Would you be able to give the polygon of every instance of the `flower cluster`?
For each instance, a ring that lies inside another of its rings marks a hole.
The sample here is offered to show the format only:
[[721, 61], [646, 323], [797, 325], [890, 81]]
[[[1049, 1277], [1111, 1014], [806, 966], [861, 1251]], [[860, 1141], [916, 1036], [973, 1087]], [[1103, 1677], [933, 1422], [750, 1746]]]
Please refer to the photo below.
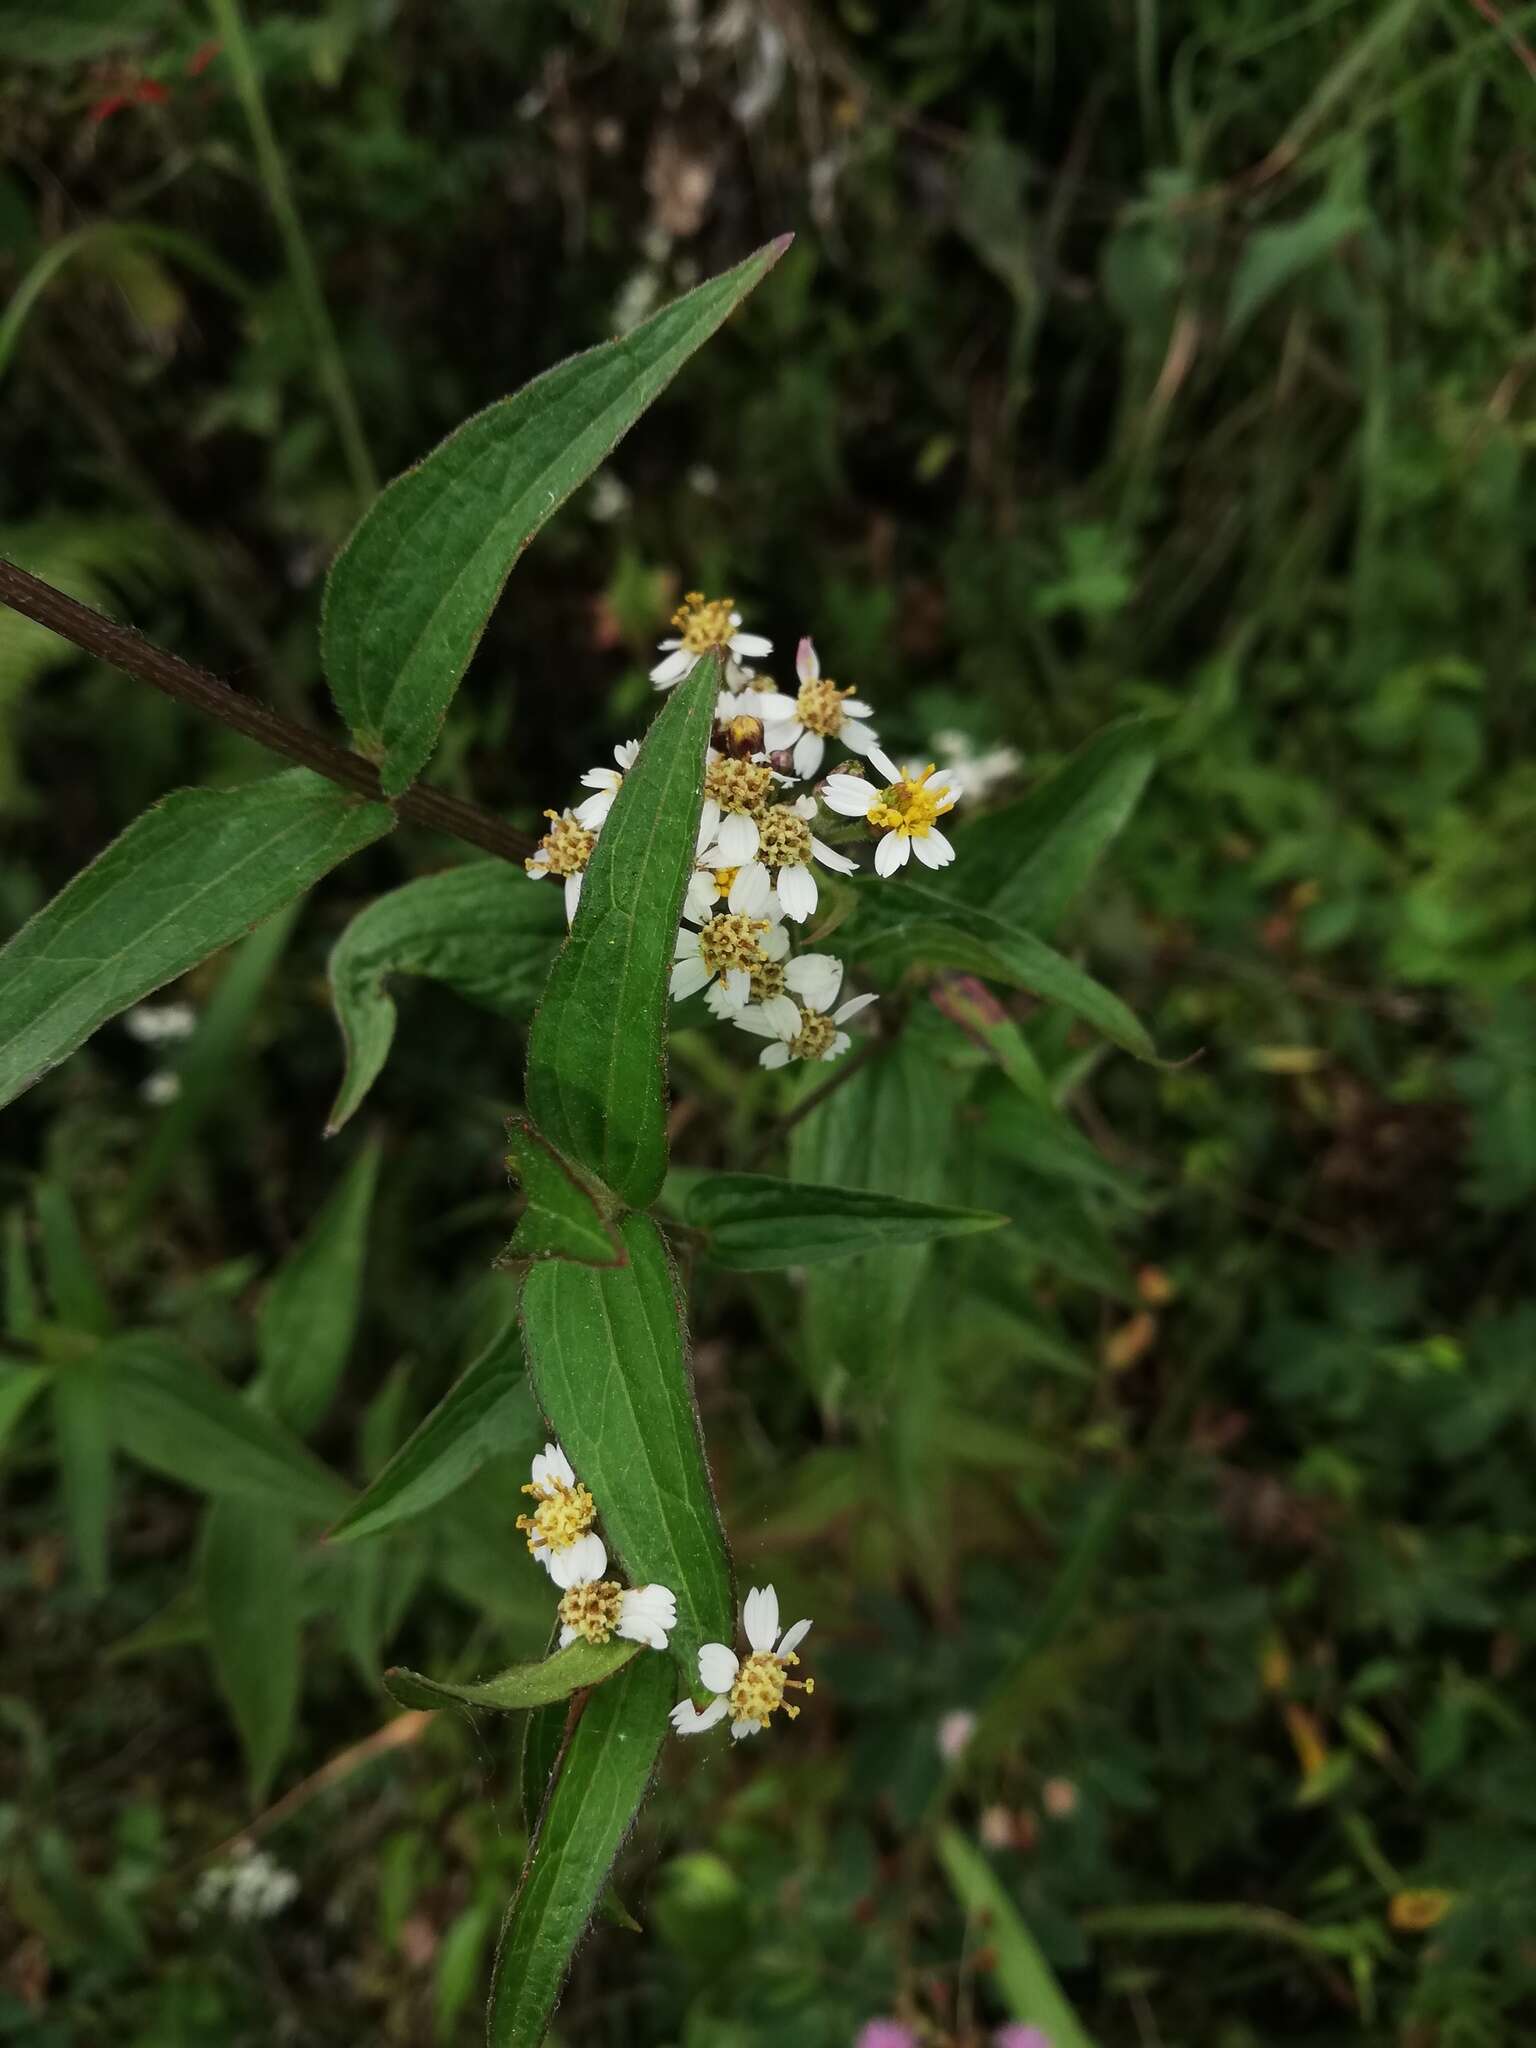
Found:
[[561, 1649], [580, 1638], [593, 1645], [605, 1644], [614, 1635], [663, 1651], [676, 1621], [675, 1594], [658, 1584], [629, 1589], [606, 1577], [608, 1562], [606, 1547], [593, 1527], [598, 1509], [591, 1492], [578, 1480], [562, 1447], [550, 1441], [532, 1460], [531, 1481], [521, 1490], [535, 1501], [534, 1513], [518, 1517], [516, 1526], [526, 1534], [528, 1551], [544, 1566], [562, 1595], [558, 1608]]
[[[877, 998], [867, 993], [839, 1003], [844, 963], [828, 953], [793, 954], [791, 931], [814, 917], [821, 897], [817, 871], [851, 875], [858, 864], [815, 830], [822, 816], [860, 822], [874, 841], [874, 870], [889, 877], [914, 857], [928, 868], [943, 868], [955, 855], [940, 823], [963, 794], [954, 772], [900, 767], [879, 745], [870, 705], [823, 673], [811, 638], [801, 639], [796, 656], [797, 693], [791, 697], [747, 664], [772, 653], [770, 641], [746, 630], [733, 600], [691, 592], [677, 610], [650, 678], [657, 689], [671, 688], [711, 650], [723, 655], [723, 680], [707, 762], [702, 813], [671, 978], [671, 995], [679, 1002], [701, 993], [712, 1016], [764, 1041], [759, 1064], [836, 1060], [852, 1043], [843, 1026]], [[639, 744], [631, 740], [614, 749], [615, 768], [597, 767], [581, 778], [592, 794], [573, 809], [545, 812], [550, 828], [525, 864], [530, 877], [562, 879], [568, 917], [574, 917], [587, 864]], [[834, 769], [818, 782], [830, 748], [844, 750]], [[855, 827], [834, 822], [824, 829], [847, 836]]]
[[673, 1730], [682, 1735], [698, 1734], [718, 1724], [729, 1712], [733, 1740], [760, 1733], [780, 1709], [793, 1720], [801, 1710], [784, 1696], [791, 1689], [814, 1693], [814, 1679], [799, 1680], [789, 1677], [790, 1668], [799, 1664], [797, 1649], [813, 1626], [809, 1618], [798, 1621], [780, 1635], [778, 1598], [773, 1586], [751, 1589], [743, 1603], [742, 1620], [750, 1654], [741, 1659], [729, 1645], [706, 1642], [697, 1653], [701, 1687], [716, 1696], [701, 1710], [688, 1698], [675, 1705], [670, 1717]]

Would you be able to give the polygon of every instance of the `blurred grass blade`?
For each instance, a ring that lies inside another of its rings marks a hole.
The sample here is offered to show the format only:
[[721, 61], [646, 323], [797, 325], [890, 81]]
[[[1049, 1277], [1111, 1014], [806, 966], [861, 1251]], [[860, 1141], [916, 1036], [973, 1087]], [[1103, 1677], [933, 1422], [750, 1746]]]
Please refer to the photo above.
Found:
[[66, 1520], [72, 1549], [89, 1592], [100, 1598], [107, 1588], [109, 1533], [113, 1492], [113, 1439], [109, 1388], [98, 1356], [76, 1360], [55, 1373], [52, 1397], [54, 1430]]
[[385, 793], [396, 795], [412, 781], [431, 754], [448, 707], [514, 563], [539, 529], [600, 464], [681, 367], [778, 260], [787, 236], [691, 291], [627, 335], [558, 364], [518, 392], [465, 422], [420, 463], [390, 484], [371, 506], [330, 571], [322, 623], [322, 658], [333, 695], [361, 750], [379, 764]]
[[527, 1120], [517, 1119], [509, 1127], [509, 1167], [520, 1182], [526, 1205], [504, 1259], [560, 1258], [608, 1268], [623, 1264], [626, 1254], [608, 1213], [612, 1199], [592, 1188]]
[[1084, 2031], [1043, 1954], [1006, 1890], [979, 1851], [953, 1827], [941, 1831], [937, 1851], [956, 1899], [976, 1926], [972, 1946], [985, 1948], [991, 1958], [990, 1971], [1015, 2021], [1039, 2026], [1053, 2048], [1095, 2048], [1090, 2036]]
[[25, 1343], [32, 1340], [39, 1321], [38, 1299], [27, 1238], [26, 1215], [18, 1204], [6, 1212], [4, 1222], [3, 1327], [7, 1338]]
[[285, 1261], [268, 1290], [257, 1320], [258, 1375], [257, 1399], [300, 1436], [307, 1436], [327, 1414], [352, 1347], [362, 1296], [368, 1231], [380, 1161], [380, 1144], [376, 1139], [363, 1146], [309, 1233]]
[[635, 1643], [616, 1638], [598, 1647], [579, 1640], [538, 1663], [514, 1666], [490, 1679], [466, 1684], [438, 1681], [399, 1666], [384, 1673], [384, 1683], [391, 1696], [404, 1706], [433, 1708], [458, 1703], [509, 1711], [540, 1707], [568, 1698], [573, 1692], [602, 1683], [624, 1667], [641, 1647]]
[[12, 1434], [34, 1400], [49, 1383], [50, 1373], [44, 1368], [0, 1361], [0, 1454], [4, 1450]]
[[559, 887], [534, 885], [522, 871], [499, 859], [472, 862], [412, 881], [373, 902], [349, 923], [332, 951], [329, 968], [333, 1003], [345, 1046], [346, 1070], [327, 1124], [330, 1134], [340, 1129], [355, 1112], [385, 1065], [394, 1037], [397, 1011], [386, 982], [394, 973], [431, 977], [498, 1015], [518, 1018], [531, 1014], [567, 926]]
[[555, 961], [529, 1036], [526, 1099], [533, 1118], [548, 1140], [632, 1207], [646, 1207], [660, 1191], [666, 1168], [664, 1057], [667, 994], [684, 891], [693, 865], [708, 742], [720, 683], [721, 661], [711, 653], [674, 689], [650, 728], [616, 798], [592, 855], [572, 933]]
[[902, 878], [872, 881], [860, 891], [862, 915], [848, 945], [853, 956], [889, 970], [909, 965], [952, 967], [1027, 990], [1044, 1001], [1062, 1007], [1138, 1058], [1155, 1062], [1157, 1054], [1145, 1029], [1121, 999], [1085, 973], [1068, 958], [1008, 919], [952, 896], [930, 881]]
[[236, 1065], [252, 1016], [271, 975], [284, 951], [302, 905], [297, 901], [277, 913], [247, 938], [234, 954], [194, 1032], [181, 1052], [166, 1063], [180, 1085], [176, 1096], [157, 1121], [123, 1198], [126, 1219], [136, 1222], [163, 1185], [181, 1153], [207, 1115], [236, 1079]]
[[235, 1719], [245, 1752], [252, 1804], [261, 1804], [292, 1738], [300, 1683], [301, 1563], [298, 1536], [291, 1518], [232, 1498], [211, 1504], [202, 1536], [201, 1575], [210, 1649], [219, 1683]]
[[149, 809], [21, 929], [0, 954], [0, 1104], [7, 1103], [80, 1045], [99, 1025], [223, 947], [299, 896], [330, 868], [393, 829], [393, 814], [386, 805], [362, 803], [301, 768], [236, 791], [180, 790]]
[[527, 1407], [523, 1396], [521, 1347], [515, 1319], [509, 1314], [506, 1324], [361, 1495], [327, 1533], [330, 1541], [350, 1541], [373, 1535], [424, 1512], [460, 1487], [492, 1456], [523, 1445], [527, 1432]]
[[522, 1310], [529, 1374], [536, 1397], [577, 1472], [597, 1502], [606, 1541], [634, 1584], [660, 1583], [675, 1593], [679, 1616], [671, 1647], [686, 1666], [703, 1640], [731, 1640], [733, 1621], [730, 1574], [709, 1477], [685, 1358], [683, 1324], [673, 1271], [658, 1231], [648, 1217], [630, 1216], [621, 1226], [630, 1264], [614, 1271], [551, 1261], [531, 1267], [523, 1287]]
[[1049, 777], [1016, 801], [955, 828], [956, 861], [938, 879], [945, 890], [1000, 913], [1012, 924], [1036, 932], [1050, 932], [1135, 809], [1156, 762], [1158, 744], [1169, 723], [1163, 715], [1127, 719], [1104, 728]]
[[687, 1224], [707, 1233], [706, 1255], [716, 1264], [738, 1271], [770, 1270], [837, 1260], [868, 1251], [994, 1229], [1009, 1220], [1002, 1215], [913, 1200], [875, 1190], [825, 1186], [752, 1174], [703, 1174], [690, 1183], [682, 1214]]
[[1247, 239], [1232, 280], [1226, 319], [1226, 339], [1234, 342], [1257, 313], [1302, 272], [1334, 253], [1342, 242], [1368, 228], [1371, 218], [1363, 207], [1327, 197], [1308, 212], [1284, 224], [1254, 230]]
[[[645, 1654], [587, 1697], [543, 1808], [520, 1883], [509, 1908], [498, 1949], [488, 2022], [488, 2048], [539, 2048], [575, 1953], [645, 1796], [667, 1729], [667, 1716], [678, 1688], [670, 1658]], [[541, 1273], [569, 1272], [576, 1269], [543, 1267]]]
[[204, 1371], [166, 1339], [148, 1333], [121, 1338], [102, 1348], [100, 1359], [110, 1378], [116, 1440], [129, 1455], [178, 1482], [217, 1497], [233, 1497], [310, 1520], [329, 1521], [348, 1503], [348, 1488], [282, 1425], [258, 1411], [231, 1387]]
[[36, 1198], [44, 1274], [57, 1320], [69, 1330], [96, 1337], [108, 1336], [113, 1326], [112, 1313], [84, 1243], [72, 1198], [62, 1182], [49, 1178], [38, 1185]]

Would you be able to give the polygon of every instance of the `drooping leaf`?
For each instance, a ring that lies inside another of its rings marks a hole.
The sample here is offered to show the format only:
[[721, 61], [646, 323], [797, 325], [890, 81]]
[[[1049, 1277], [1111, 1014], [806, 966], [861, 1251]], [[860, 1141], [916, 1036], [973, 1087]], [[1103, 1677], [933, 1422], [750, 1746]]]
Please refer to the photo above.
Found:
[[463, 424], [418, 465], [390, 484], [372, 504], [331, 570], [321, 627], [324, 665], [334, 699], [363, 751], [379, 762], [385, 793], [397, 794], [410, 783], [430, 755], [452, 699], [515, 561], [542, 525], [600, 464], [681, 367], [775, 263], [789, 240], [785, 237], [691, 291], [625, 336], [570, 359]]
[[526, 1099], [535, 1122], [550, 1141], [634, 1208], [646, 1207], [659, 1192], [666, 1168], [664, 1076], [665, 1007], [683, 896], [692, 867], [701, 806], [706, 750], [719, 688], [720, 660], [711, 653], [676, 688], [650, 728], [615, 800], [592, 855], [571, 937], [557, 957], [529, 1035]]
[[[488, 2016], [488, 2048], [539, 2048], [576, 1950], [604, 1890], [613, 1865], [641, 1807], [667, 1728], [667, 1715], [678, 1690], [670, 1659], [647, 1653], [588, 1696], [566, 1746], [502, 1930]], [[571, 1273], [579, 1269], [548, 1266], [539, 1273]]]
[[499, 1016], [520, 1017], [530, 1014], [546, 979], [553, 954], [567, 932], [561, 891], [553, 885], [536, 886], [521, 870], [500, 859], [475, 861], [412, 881], [373, 902], [349, 923], [332, 951], [329, 970], [333, 1002], [345, 1045], [346, 1071], [327, 1126], [333, 1134], [353, 1115], [386, 1063], [396, 1027], [396, 1006], [386, 984], [393, 974], [409, 974], [438, 980]]
[[1017, 1025], [990, 990], [973, 976], [954, 974], [937, 977], [928, 993], [935, 1008], [974, 1042], [985, 1049], [1014, 1087], [1031, 1102], [1048, 1105], [1050, 1098], [1049, 1084], [1033, 1051]]
[[299, 1694], [302, 1613], [300, 1548], [292, 1519], [244, 1500], [226, 1499], [211, 1504], [202, 1534], [201, 1577], [210, 1648], [219, 1683], [241, 1734], [253, 1804], [260, 1804], [291, 1741]]
[[953, 836], [958, 858], [937, 877], [943, 890], [996, 911], [1012, 924], [1037, 933], [1050, 932], [1135, 808], [1154, 766], [1166, 717], [1148, 715], [1117, 722], [1100, 731], [1045, 781], [1003, 808], [956, 826]]
[[874, 878], [861, 889], [861, 915], [850, 936], [850, 949], [859, 959], [891, 970], [911, 964], [952, 967], [1025, 989], [1069, 1011], [1139, 1058], [1155, 1061], [1157, 1054], [1145, 1030], [1125, 1004], [1059, 952], [1005, 918], [953, 896], [930, 881], [901, 877], [883, 881]]
[[[933, 1045], [933, 1031], [918, 1012], [896, 1043], [882, 1049], [793, 1129], [788, 1162], [795, 1179], [814, 1184], [857, 1187], [914, 1201], [937, 1201], [948, 1189], [956, 1085]], [[896, 1343], [932, 1263], [933, 1246], [922, 1244], [864, 1254], [834, 1268], [814, 1268], [807, 1274], [802, 1299], [808, 1353], [818, 1387], [846, 1377], [862, 1387], [877, 1386], [891, 1369]]]
[[579, 1640], [538, 1663], [513, 1666], [488, 1680], [463, 1684], [435, 1680], [399, 1666], [384, 1673], [384, 1683], [391, 1696], [404, 1706], [432, 1708], [455, 1702], [507, 1711], [539, 1707], [565, 1699], [578, 1690], [599, 1684], [619, 1671], [639, 1651], [640, 1645], [616, 1637], [599, 1647]]
[[730, 1640], [733, 1619], [729, 1570], [692, 1397], [675, 1279], [662, 1240], [650, 1218], [630, 1215], [620, 1227], [629, 1265], [611, 1270], [551, 1261], [532, 1266], [523, 1285], [522, 1315], [532, 1389], [579, 1476], [596, 1499], [606, 1539], [634, 1585], [658, 1583], [675, 1593], [679, 1617], [671, 1647], [686, 1665], [704, 1640]]
[[1100, 1152], [1064, 1113], [1048, 1103], [1029, 1100], [999, 1085], [981, 1091], [974, 1111], [977, 1139], [990, 1152], [1016, 1160], [1044, 1179], [1061, 1179], [1135, 1203], [1142, 1199], [1134, 1181]]
[[822, 1186], [764, 1176], [722, 1173], [701, 1176], [691, 1183], [682, 1214], [688, 1224], [707, 1233], [707, 1256], [715, 1263], [736, 1271], [770, 1270], [842, 1259], [861, 1253], [996, 1228], [1008, 1220], [1004, 1215], [919, 1201], [870, 1189]]
[[626, 1256], [610, 1215], [611, 1199], [595, 1188], [527, 1121], [519, 1118], [509, 1126], [509, 1166], [521, 1185], [527, 1204], [504, 1256], [508, 1259], [562, 1258], [599, 1266], [622, 1265]]
[[956, 1898], [973, 1925], [970, 1945], [991, 1955], [991, 1973], [1014, 2021], [1037, 2026], [1054, 2048], [1094, 2048], [1010, 1894], [980, 1853], [956, 1828], [943, 1829], [938, 1842], [939, 1857]]
[[363, 1147], [311, 1230], [283, 1264], [263, 1301], [257, 1324], [259, 1400], [299, 1435], [307, 1435], [327, 1413], [350, 1352], [360, 1309], [369, 1222], [380, 1161], [380, 1146], [375, 1141]]
[[392, 830], [394, 816], [386, 805], [362, 803], [302, 768], [234, 791], [182, 790], [150, 808], [17, 933], [0, 954], [0, 1104], [7, 1103], [81, 1044], [99, 1025], [215, 952], [303, 893], [333, 865]]
[[157, 1119], [151, 1139], [143, 1149], [125, 1193], [123, 1207], [127, 1217], [136, 1221], [168, 1178], [178, 1158], [214, 1105], [238, 1078], [238, 1058], [260, 999], [285, 949], [302, 905], [296, 902], [278, 911], [236, 949], [189, 1041], [167, 1064], [179, 1087], [174, 1099]]
[[490, 1457], [518, 1446], [526, 1437], [527, 1409], [522, 1379], [521, 1347], [515, 1318], [509, 1313], [503, 1328], [328, 1533], [328, 1541], [351, 1541], [373, 1535], [427, 1510], [463, 1485]]
[[1333, 254], [1342, 242], [1370, 227], [1370, 215], [1363, 207], [1329, 197], [1293, 221], [1251, 231], [1232, 279], [1225, 334], [1229, 342], [1238, 336], [1262, 307], [1306, 270]]
[[306, 1519], [331, 1520], [348, 1502], [348, 1487], [280, 1423], [257, 1410], [229, 1385], [206, 1372], [165, 1338], [143, 1332], [104, 1344], [99, 1355], [111, 1391], [114, 1434], [130, 1456], [179, 1482], [212, 1495], [240, 1499]]

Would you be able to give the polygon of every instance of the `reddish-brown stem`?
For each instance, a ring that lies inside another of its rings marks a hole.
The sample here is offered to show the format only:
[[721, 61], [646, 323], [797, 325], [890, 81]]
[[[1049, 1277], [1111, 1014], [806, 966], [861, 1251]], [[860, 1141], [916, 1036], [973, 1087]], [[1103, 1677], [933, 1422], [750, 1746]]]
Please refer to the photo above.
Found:
[[377, 769], [365, 759], [237, 691], [211, 673], [193, 665], [4, 559], [0, 559], [0, 601], [109, 665], [202, 712], [287, 759], [303, 765], [363, 798], [390, 802], [400, 819], [450, 835], [510, 862], [520, 863], [536, 843], [475, 804], [419, 784], [390, 799], [384, 797]]

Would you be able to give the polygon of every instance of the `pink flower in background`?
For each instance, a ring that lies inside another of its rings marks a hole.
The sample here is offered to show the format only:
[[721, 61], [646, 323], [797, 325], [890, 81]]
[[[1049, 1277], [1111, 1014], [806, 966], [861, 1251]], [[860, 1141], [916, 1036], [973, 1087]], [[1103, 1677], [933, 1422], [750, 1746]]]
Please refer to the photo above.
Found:
[[912, 2030], [903, 2023], [892, 2019], [878, 2018], [869, 2021], [862, 2027], [856, 2039], [855, 2048], [917, 2048], [916, 2038]]
[[993, 2037], [994, 2048], [1053, 2048], [1050, 2038], [1042, 2029], [1029, 2024], [1009, 2023], [996, 2031]]

